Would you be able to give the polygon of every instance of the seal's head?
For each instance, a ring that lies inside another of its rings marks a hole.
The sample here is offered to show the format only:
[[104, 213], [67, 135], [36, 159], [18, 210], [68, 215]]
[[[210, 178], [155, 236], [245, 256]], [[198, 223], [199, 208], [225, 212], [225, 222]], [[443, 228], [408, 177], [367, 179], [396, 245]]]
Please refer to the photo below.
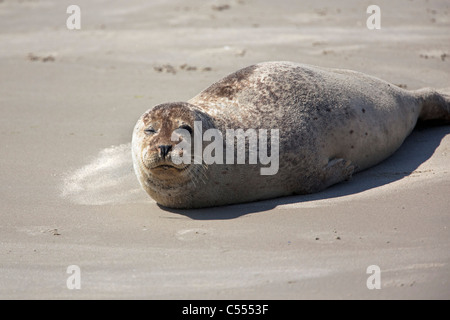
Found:
[[181, 159], [186, 150], [175, 147], [182, 142], [189, 140], [188, 145], [192, 148], [194, 121], [201, 121], [203, 126], [208, 125], [209, 121], [201, 111], [196, 110], [195, 106], [182, 102], [177, 102], [158, 105], [144, 113], [137, 122], [133, 132], [132, 147], [133, 163], [136, 174], [142, 186], [153, 199], [162, 204], [167, 203], [167, 197], [174, 197], [184, 191], [187, 184], [196, 182], [204, 173], [205, 168], [202, 164], [198, 165], [193, 163], [193, 150], [191, 149], [192, 158], [187, 161]]

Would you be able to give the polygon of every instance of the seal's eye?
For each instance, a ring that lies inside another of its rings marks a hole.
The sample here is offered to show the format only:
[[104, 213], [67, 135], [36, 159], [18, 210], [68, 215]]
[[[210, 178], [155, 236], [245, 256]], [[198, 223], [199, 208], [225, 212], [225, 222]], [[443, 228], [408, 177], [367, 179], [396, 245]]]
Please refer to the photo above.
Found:
[[150, 135], [156, 133], [156, 130], [154, 128], [150, 127], [148, 128], [147, 128], [143, 131], [148, 135]]
[[191, 135], [193, 131], [192, 129], [189, 125], [185, 124], [184, 124], [180, 126], [179, 129], [183, 129], [187, 130]]

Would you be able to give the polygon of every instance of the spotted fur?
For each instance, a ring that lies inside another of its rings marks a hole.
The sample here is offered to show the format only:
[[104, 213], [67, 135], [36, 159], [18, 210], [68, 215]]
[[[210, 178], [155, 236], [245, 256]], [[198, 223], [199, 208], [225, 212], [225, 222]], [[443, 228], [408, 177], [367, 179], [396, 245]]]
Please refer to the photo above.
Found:
[[[147, 111], [137, 122], [133, 135], [133, 155], [136, 174], [145, 190], [161, 205], [177, 208], [191, 208], [224, 205], [320, 191], [331, 185], [351, 178], [352, 174], [375, 165], [395, 152], [413, 129], [419, 117], [424, 120], [437, 119], [450, 121], [450, 96], [428, 89], [417, 91], [407, 91], [384, 81], [355, 71], [323, 68], [289, 62], [267, 62], [244, 68], [218, 81], [187, 102], [163, 104]], [[200, 119], [205, 129], [216, 128], [223, 132], [227, 129], [280, 129], [279, 171], [273, 176], [260, 176], [261, 165], [215, 164], [208, 166], [201, 164], [191, 165], [181, 172], [170, 171], [171, 176], [161, 179], [151, 174], [145, 164], [147, 154], [153, 154], [153, 161], [159, 161], [157, 146], [162, 143], [169, 143], [170, 134], [180, 120], [192, 124], [195, 119]], [[160, 122], [161, 130], [155, 138], [144, 136], [143, 130], [152, 121]]]

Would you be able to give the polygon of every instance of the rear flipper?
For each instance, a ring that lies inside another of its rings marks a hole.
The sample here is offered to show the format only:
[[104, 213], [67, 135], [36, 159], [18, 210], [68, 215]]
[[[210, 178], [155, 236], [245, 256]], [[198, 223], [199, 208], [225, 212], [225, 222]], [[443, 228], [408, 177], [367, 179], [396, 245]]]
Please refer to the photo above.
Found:
[[421, 111], [419, 117], [419, 121], [428, 121], [432, 120], [446, 123], [450, 123], [450, 89], [446, 89], [438, 91], [430, 88], [425, 88], [413, 92], [418, 99], [421, 105]]

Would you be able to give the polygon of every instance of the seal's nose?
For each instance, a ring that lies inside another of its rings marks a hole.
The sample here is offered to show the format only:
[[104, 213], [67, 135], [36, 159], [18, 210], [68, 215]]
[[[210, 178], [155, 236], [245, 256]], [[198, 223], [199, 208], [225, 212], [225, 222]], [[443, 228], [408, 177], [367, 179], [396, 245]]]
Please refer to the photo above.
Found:
[[164, 159], [170, 151], [172, 148], [172, 146], [170, 145], [161, 145], [157, 147], [160, 149], [161, 157]]

